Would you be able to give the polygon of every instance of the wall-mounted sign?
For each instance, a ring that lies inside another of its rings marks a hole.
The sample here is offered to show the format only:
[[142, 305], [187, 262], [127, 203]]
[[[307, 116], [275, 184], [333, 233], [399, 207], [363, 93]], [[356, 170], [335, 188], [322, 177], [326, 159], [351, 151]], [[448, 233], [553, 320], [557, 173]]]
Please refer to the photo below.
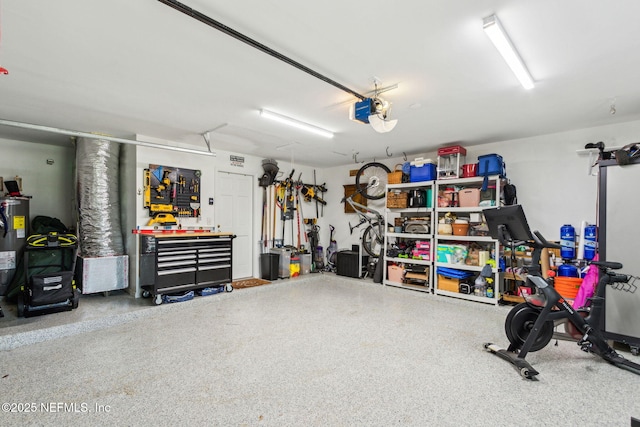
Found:
[[230, 162], [231, 166], [242, 167], [244, 167], [244, 164], [245, 158], [241, 156], [230, 155]]

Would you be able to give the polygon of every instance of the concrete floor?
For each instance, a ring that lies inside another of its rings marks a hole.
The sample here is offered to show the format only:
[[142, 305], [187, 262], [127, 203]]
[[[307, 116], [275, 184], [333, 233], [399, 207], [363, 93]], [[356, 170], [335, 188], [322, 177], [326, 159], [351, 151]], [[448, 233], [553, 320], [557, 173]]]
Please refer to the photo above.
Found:
[[0, 350], [4, 350], [83, 332], [95, 330], [110, 326], [152, 313], [149, 309], [155, 308], [149, 299], [135, 299], [124, 291], [113, 291], [106, 296], [102, 293], [96, 294], [82, 295], [78, 308], [70, 311], [26, 318], [17, 316], [17, 310], [16, 305], [5, 301], [0, 302], [5, 317], [0, 319]]
[[[537, 382], [523, 380], [509, 364], [483, 350], [484, 341], [507, 344], [502, 325], [509, 309], [378, 285], [366, 280], [348, 279], [325, 274], [203, 297], [187, 302], [155, 306], [148, 300], [133, 300], [127, 294], [83, 297], [77, 310], [28, 319], [0, 319], [0, 387], [4, 408], [22, 410], [2, 414], [2, 425], [118, 425], [333, 426], [446, 425], [537, 426], [542, 425], [629, 426], [631, 416], [640, 417], [640, 378], [580, 351], [575, 343], [559, 342], [527, 357], [541, 373]], [[640, 362], [640, 358], [626, 352], [624, 356]]]

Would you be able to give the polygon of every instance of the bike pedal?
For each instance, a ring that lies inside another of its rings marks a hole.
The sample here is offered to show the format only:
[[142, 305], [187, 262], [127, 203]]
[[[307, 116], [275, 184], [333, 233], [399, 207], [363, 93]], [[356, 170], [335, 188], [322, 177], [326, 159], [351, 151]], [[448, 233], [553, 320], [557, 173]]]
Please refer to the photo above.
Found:
[[579, 343], [581, 350], [585, 352], [590, 353], [592, 352], [593, 345], [589, 342], [590, 343]]

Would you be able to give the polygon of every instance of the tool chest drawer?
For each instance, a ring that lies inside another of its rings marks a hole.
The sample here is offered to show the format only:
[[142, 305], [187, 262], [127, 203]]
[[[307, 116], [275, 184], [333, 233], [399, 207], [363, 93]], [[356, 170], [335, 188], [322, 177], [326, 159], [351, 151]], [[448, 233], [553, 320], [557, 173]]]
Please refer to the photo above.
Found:
[[153, 295], [157, 305], [163, 301], [160, 295], [205, 288], [218, 285], [230, 284], [232, 280], [232, 240], [234, 236], [224, 233], [202, 233], [186, 236], [175, 234], [152, 233], [154, 234], [141, 234], [140, 255], [140, 284], [143, 289], [143, 296]]
[[222, 264], [231, 262], [231, 252], [227, 251], [221, 252], [222, 251], [209, 252], [205, 250], [201, 250], [198, 254], [198, 261], [199, 265]]
[[227, 278], [230, 277], [231, 271], [231, 264], [216, 266], [212, 266], [204, 267], [198, 270], [197, 275], [197, 279], [198, 283], [203, 284], [209, 285], [218, 283], [228, 281]]
[[156, 282], [156, 286], [157, 290], [163, 289], [166, 291], [170, 288], [178, 286], [191, 285], [196, 285], [196, 270], [194, 266], [193, 268], [165, 270], [158, 271], [158, 274]]

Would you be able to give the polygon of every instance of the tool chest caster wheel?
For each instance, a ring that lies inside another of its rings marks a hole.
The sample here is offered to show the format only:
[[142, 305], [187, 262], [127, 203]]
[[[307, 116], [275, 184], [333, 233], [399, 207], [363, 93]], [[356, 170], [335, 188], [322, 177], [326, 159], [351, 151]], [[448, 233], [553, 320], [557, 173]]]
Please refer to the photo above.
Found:
[[162, 296], [160, 295], [156, 295], [154, 301], [155, 304], [157, 305], [161, 305], [162, 303]]
[[17, 303], [17, 316], [20, 317], [24, 317], [25, 313], [24, 295], [21, 292], [18, 296]]
[[72, 302], [72, 308], [74, 309], [78, 308], [80, 296], [80, 293], [78, 289], [75, 289], [73, 293]]
[[234, 288], [233, 289], [232, 283], [231, 285], [230, 283], [225, 285], [225, 291], [228, 292], [232, 292]]

